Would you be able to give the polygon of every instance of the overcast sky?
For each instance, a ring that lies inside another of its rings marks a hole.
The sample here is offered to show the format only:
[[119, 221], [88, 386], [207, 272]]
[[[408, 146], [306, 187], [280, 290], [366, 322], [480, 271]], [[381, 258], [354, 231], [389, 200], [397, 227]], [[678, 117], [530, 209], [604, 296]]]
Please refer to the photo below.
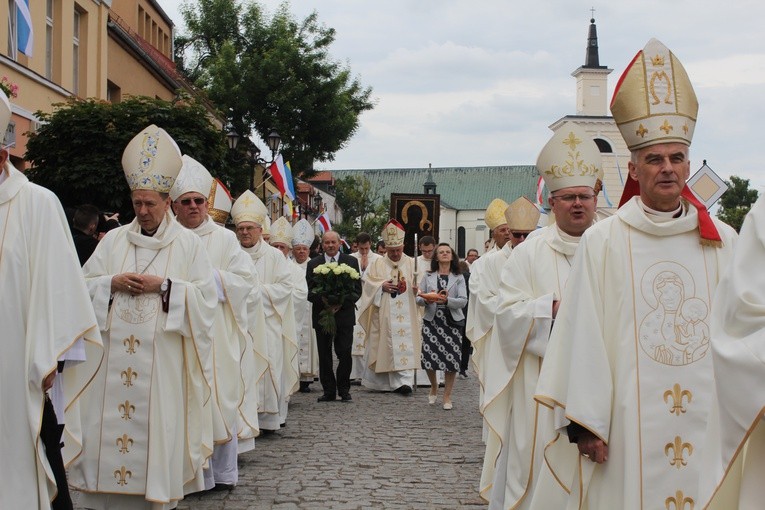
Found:
[[[691, 152], [693, 173], [706, 158], [708, 165], [725, 179], [732, 174], [745, 177], [760, 191], [765, 190], [765, 172], [762, 168], [765, 138], [757, 126], [765, 117], [765, 2], [750, 0], [715, 1], [707, 0], [645, 0], [638, 2], [547, 0], [520, 2], [513, 0], [323, 0], [317, 1], [292, 0], [291, 10], [299, 20], [316, 10], [322, 23], [338, 32], [330, 53], [335, 60], [347, 63], [365, 86], [372, 86], [376, 108], [361, 115], [359, 130], [332, 162], [317, 162], [317, 169], [434, 167], [534, 164], [539, 151], [552, 134], [548, 126], [564, 115], [576, 113], [575, 79], [569, 75], [584, 62], [591, 6], [595, 8], [600, 50], [600, 63], [614, 70], [609, 77], [609, 101], [616, 81], [636, 52], [653, 36], [665, 43], [685, 65], [701, 106]], [[194, 0], [158, 0], [181, 33], [184, 29], [178, 5]], [[281, 2], [273, 0], [260, 0], [272, 13]]]

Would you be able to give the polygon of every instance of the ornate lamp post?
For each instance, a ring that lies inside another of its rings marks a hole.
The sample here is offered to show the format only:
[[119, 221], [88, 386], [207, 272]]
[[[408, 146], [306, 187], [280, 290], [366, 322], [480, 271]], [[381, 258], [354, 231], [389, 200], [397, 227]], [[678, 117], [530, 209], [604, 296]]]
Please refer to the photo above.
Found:
[[[263, 186], [262, 199], [266, 201], [266, 192], [265, 183], [269, 179], [264, 177], [261, 183], [256, 185], [256, 175], [259, 164], [265, 170], [275, 159], [278, 154], [281, 143], [281, 136], [273, 129], [268, 136], [266, 141], [271, 152], [271, 158], [269, 162], [260, 157], [261, 152], [258, 146], [248, 138], [248, 148], [243, 158], [236, 160], [240, 162], [245, 161], [252, 166], [252, 174], [250, 184], [250, 189], [254, 192], [259, 187]], [[232, 152], [237, 152], [237, 148], [241, 137], [231, 125], [226, 135], [229, 149]]]

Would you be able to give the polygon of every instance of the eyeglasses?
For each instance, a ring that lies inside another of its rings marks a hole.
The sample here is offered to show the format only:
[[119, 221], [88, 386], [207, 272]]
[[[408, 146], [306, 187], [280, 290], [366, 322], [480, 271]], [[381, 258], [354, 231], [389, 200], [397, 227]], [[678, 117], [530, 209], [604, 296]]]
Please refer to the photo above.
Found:
[[192, 201], [198, 206], [200, 206], [204, 204], [207, 200], [206, 198], [198, 197], [194, 198], [185, 198], [180, 200], [179, 202], [184, 206], [189, 206], [192, 202]]
[[517, 239], [519, 239], [522, 237], [527, 237], [529, 233], [527, 232], [512, 232], [512, 236]]
[[559, 199], [566, 203], [574, 203], [578, 199], [581, 203], [587, 202], [595, 198], [596, 194], [567, 194], [563, 195], [555, 196], [550, 197], [554, 199]]

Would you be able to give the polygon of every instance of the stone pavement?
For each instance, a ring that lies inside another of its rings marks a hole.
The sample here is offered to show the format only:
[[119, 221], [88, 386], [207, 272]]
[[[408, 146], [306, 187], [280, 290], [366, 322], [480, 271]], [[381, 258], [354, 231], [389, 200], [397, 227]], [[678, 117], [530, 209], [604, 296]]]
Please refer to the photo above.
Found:
[[292, 398], [286, 427], [274, 434], [256, 439], [255, 450], [240, 456], [240, 483], [232, 492], [215, 492], [189, 497], [179, 503], [178, 509], [199, 510], [294, 509], [364, 509], [368, 508], [413, 509], [477, 509], [485, 507], [477, 494], [484, 449], [481, 439], [482, 421], [477, 409], [479, 387], [475, 373], [471, 372], [469, 379], [457, 379], [453, 393], [454, 410], [443, 411], [441, 397], [436, 405], [429, 405], [427, 399], [429, 388], [421, 387], [409, 397], [388, 393], [373, 392], [357, 385], [352, 387], [353, 402], [317, 403], [321, 385], [316, 381], [310, 394], [297, 393]]

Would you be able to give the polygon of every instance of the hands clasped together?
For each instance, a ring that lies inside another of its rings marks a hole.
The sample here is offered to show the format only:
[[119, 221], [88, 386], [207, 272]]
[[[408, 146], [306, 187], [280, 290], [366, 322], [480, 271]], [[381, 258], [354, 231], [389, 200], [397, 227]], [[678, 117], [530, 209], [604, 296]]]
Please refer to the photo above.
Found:
[[134, 273], [124, 273], [115, 275], [112, 279], [111, 286], [112, 293], [117, 292], [121, 292], [130, 294], [134, 296], [149, 293], [160, 293], [164, 278], [155, 275], [151, 275]]

